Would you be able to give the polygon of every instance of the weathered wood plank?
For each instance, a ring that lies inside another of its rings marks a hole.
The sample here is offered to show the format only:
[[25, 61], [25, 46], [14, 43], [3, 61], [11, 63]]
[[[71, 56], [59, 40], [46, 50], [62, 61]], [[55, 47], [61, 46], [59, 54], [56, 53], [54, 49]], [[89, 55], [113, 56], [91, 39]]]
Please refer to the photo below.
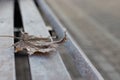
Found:
[[[14, 54], [14, 48], [9, 46], [11, 46], [14, 42], [13, 42], [14, 40], [10, 38], [8, 38], [0, 37], [0, 80], [14, 80], [16, 79], [15, 74], [15, 69]], [[14, 7], [13, 9], [14, 5], [13, 6], [14, 1], [12, 0], [0, 0], [0, 35], [9, 35], [13, 36], [13, 11]], [[5, 48], [8, 47], [9, 47], [11, 48]]]
[[[35, 56], [37, 55], [31, 56], [29, 57], [31, 70], [32, 80], [71, 80], [71, 79], [68, 72], [67, 71], [58, 52], [54, 52], [52, 55], [46, 56]], [[42, 18], [33, 1], [34, 0], [19, 0], [22, 16], [24, 28], [26, 32], [27, 32], [31, 35], [35, 35], [36, 36], [43, 35], [41, 36], [46, 37], [50, 36], [47, 29], [45, 24]]]

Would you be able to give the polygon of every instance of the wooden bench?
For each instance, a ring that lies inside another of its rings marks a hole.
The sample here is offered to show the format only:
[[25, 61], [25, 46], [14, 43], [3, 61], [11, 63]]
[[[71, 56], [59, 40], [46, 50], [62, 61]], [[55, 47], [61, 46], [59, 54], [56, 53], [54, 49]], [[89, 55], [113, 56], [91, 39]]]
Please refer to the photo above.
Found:
[[[17, 57], [14, 53], [14, 47], [10, 46], [15, 43], [13, 38], [5, 37], [0, 37], [0, 80], [72, 80], [60, 56], [58, 51], [53, 52], [51, 55], [47, 56], [40, 56], [36, 55], [26, 56], [21, 56], [17, 55]], [[7, 35], [14, 36], [14, 31], [19, 31], [19, 29], [23, 28], [25, 32], [29, 33], [30, 35], [47, 37], [50, 36], [45, 22], [34, 1], [32, 0], [15, 0], [15, 3], [14, 0], [0, 0], [0, 35]], [[84, 54], [74, 42], [68, 33], [67, 32], [68, 40], [65, 45], [66, 47], [72, 55], [75, 62], [79, 70], [83, 77], [86, 77], [86, 79], [95, 80], [104, 80], [87, 58]], [[41, 8], [46, 16], [50, 16], [49, 17], [48, 19], [51, 24], [59, 36], [58, 37], [64, 36], [63, 35], [63, 31], [61, 27], [62, 26], [48, 8], [48, 7], [45, 6], [43, 0], [37, 0]], [[20, 24], [18, 29], [16, 29], [16, 24]], [[44, 10], [48, 10], [48, 14], [47, 11], [44, 11]], [[7, 48], [4, 47], [8, 46], [7, 47]], [[16, 4], [17, 1], [17, 5]]]
[[[71, 78], [69, 75], [58, 52], [57, 51], [52, 54], [53, 55], [47, 56], [40, 56], [32, 55], [34, 56], [29, 56], [29, 61], [31, 76], [31, 80], [71, 80]], [[46, 27], [46, 25], [43, 20], [41, 16], [41, 15], [37, 9], [35, 3], [34, 4], [33, 0], [19, 0], [19, 4], [21, 12], [22, 17], [23, 25], [24, 30], [31, 35], [47, 37], [50, 36]], [[5, 46], [9, 46], [13, 44], [14, 44], [14, 39], [8, 38], [0, 38], [0, 44], [1, 48], [0, 55], [0, 80], [16, 80], [15, 63], [14, 51], [13, 47], [7, 48], [5, 49], [1, 47]], [[1, 0], [0, 3], [0, 35], [9, 35], [13, 36], [14, 30], [14, 26], [13, 24], [14, 20], [13, 20], [15, 16], [13, 18], [14, 12], [14, 0]], [[24, 61], [23, 64], [22, 63], [18, 65], [24, 65]]]

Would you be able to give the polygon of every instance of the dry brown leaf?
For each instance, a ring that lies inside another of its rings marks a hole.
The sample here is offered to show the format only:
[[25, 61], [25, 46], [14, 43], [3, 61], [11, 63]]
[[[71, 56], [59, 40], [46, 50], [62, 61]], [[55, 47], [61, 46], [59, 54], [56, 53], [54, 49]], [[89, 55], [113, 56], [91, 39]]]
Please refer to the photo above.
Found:
[[22, 32], [21, 37], [19, 37], [20, 41], [19, 41], [13, 45], [15, 48], [15, 52], [18, 52], [23, 50], [26, 49], [29, 55], [31, 55], [37, 52], [38, 54], [38, 52], [44, 54], [45, 53], [49, 53], [53, 51], [55, 51], [58, 46], [66, 41], [66, 32], [64, 38], [60, 40], [56, 41], [51, 41], [51, 38], [49, 37], [46, 38], [33, 36], [29, 35], [28, 33]]
[[7, 35], [3, 35], [5, 36], [1, 35], [0, 37], [9, 37], [19, 39], [19, 41], [12, 45], [15, 47], [15, 51], [16, 53], [20, 51], [27, 50], [27, 54], [31, 55], [37, 52], [37, 54], [40, 53], [44, 54], [49, 53], [56, 50], [57, 47], [66, 41], [66, 32], [64, 38], [60, 39], [62, 40], [55, 41], [51, 41], [51, 37], [40, 37], [42, 36], [38, 37], [31, 35], [27, 34], [29, 33], [23, 32], [21, 30], [21, 36], [20, 37], [16, 37]]

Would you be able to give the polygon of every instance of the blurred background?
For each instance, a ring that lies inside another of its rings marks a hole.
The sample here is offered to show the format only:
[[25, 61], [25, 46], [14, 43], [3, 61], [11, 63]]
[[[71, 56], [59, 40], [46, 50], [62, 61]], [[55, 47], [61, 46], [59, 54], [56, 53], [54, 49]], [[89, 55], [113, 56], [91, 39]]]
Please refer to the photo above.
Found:
[[[55, 14], [59, 19], [63, 25], [67, 28], [69, 32], [82, 49], [88, 57], [93, 64], [102, 75], [103, 76], [105, 80], [120, 80], [120, 0], [46, 0], [46, 1], [51, 8]], [[70, 56], [69, 56], [66, 54], [61, 54], [62, 57], [64, 62], [67, 67], [67, 68], [74, 80], [82, 80], [80, 76], [74, 66], [72, 60], [70, 60]], [[62, 53], [67, 53], [63, 51]]]

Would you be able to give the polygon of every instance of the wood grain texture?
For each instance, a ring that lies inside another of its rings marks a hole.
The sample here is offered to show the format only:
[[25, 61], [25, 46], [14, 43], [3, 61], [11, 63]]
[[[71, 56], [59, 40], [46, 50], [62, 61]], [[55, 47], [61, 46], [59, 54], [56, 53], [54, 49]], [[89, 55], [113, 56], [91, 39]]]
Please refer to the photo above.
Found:
[[[0, 80], [16, 80], [15, 73], [15, 69], [14, 54], [14, 49], [13, 47], [9, 47], [15, 42], [13, 42], [14, 40], [10, 38], [8, 38], [0, 37]], [[14, 1], [12, 0], [0, 0], [0, 35], [9, 35], [13, 36], [13, 11], [14, 7], [13, 9], [14, 5], [13, 6]]]
[[[34, 55], [29, 57], [30, 64], [31, 70], [32, 80], [71, 80], [71, 78], [64, 65], [60, 56], [57, 51], [52, 53], [50, 54], [52, 55], [44, 56], [39, 56]], [[50, 36], [47, 29], [45, 24], [42, 18], [33, 1], [31, 0], [19, 0], [19, 2], [21, 10], [23, 22], [25, 32], [27, 32], [31, 35], [39, 36], [42, 35], [43, 37], [47, 37]]]

